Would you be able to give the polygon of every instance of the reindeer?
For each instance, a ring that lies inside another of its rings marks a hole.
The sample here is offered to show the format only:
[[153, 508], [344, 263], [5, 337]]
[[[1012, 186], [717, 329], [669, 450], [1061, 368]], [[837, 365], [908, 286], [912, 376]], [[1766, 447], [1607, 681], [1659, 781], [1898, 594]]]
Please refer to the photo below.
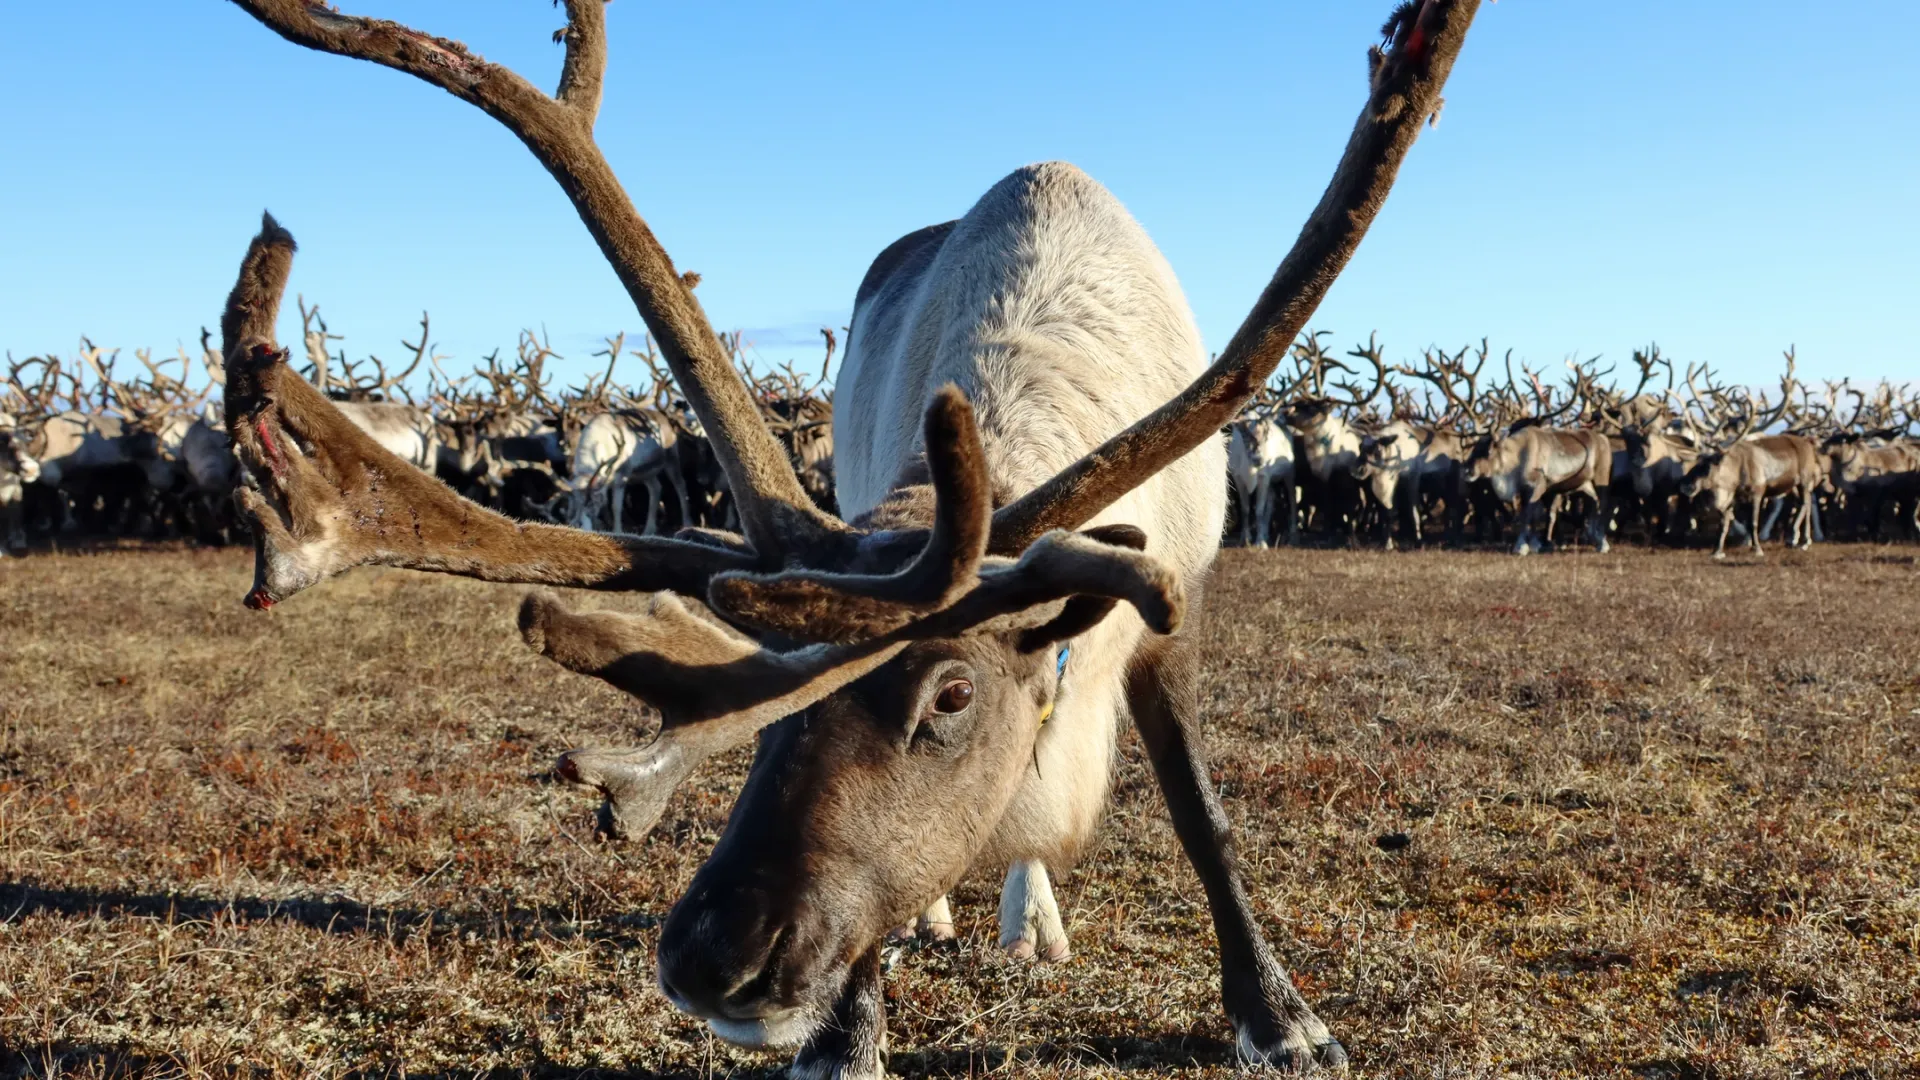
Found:
[[1382, 528], [1385, 548], [1394, 549], [1392, 526], [1396, 509], [1406, 507], [1415, 544], [1424, 542], [1422, 493], [1436, 494], [1445, 501], [1448, 516], [1447, 542], [1457, 544], [1466, 512], [1467, 488], [1464, 468], [1472, 446], [1462, 430], [1472, 424], [1479, 379], [1491, 349], [1483, 337], [1471, 372], [1464, 365], [1468, 345], [1452, 356], [1437, 348], [1425, 350], [1423, 370], [1397, 364], [1392, 371], [1432, 383], [1447, 408], [1433, 424], [1416, 424], [1411, 396], [1397, 406], [1390, 422], [1363, 438], [1356, 476], [1368, 485], [1376, 501], [1387, 511]]
[[1588, 536], [1597, 553], [1609, 551], [1607, 494], [1613, 468], [1614, 452], [1609, 438], [1597, 429], [1563, 430], [1546, 426], [1573, 409], [1580, 399], [1571, 385], [1565, 401], [1555, 409], [1550, 391], [1543, 387], [1537, 375], [1530, 375], [1537, 413], [1510, 424], [1504, 432], [1484, 439], [1474, 447], [1467, 462], [1468, 479], [1489, 484], [1495, 496], [1504, 503], [1518, 499], [1521, 503], [1514, 553], [1521, 556], [1546, 548], [1542, 537], [1534, 532], [1543, 509], [1549, 518], [1544, 538], [1549, 542], [1562, 495], [1579, 493], [1594, 501], [1595, 510], [1588, 520]]
[[682, 523], [692, 522], [687, 490], [677, 451], [674, 428], [636, 410], [598, 412], [585, 424], [575, 445], [569, 484], [567, 521], [581, 529], [593, 529], [610, 503], [610, 526], [614, 532], [621, 532], [627, 486], [637, 480], [647, 490], [647, 507], [642, 535], [656, 535], [663, 479], [674, 489]]
[[498, 349], [484, 358], [486, 367], [473, 373], [490, 384], [485, 396], [465, 397], [447, 380], [435, 399], [443, 404], [443, 449], [439, 473], [460, 488], [485, 495], [494, 506], [523, 517], [538, 504], [550, 505], [561, 493], [555, 474], [569, 468], [572, 451], [558, 425], [566, 410], [547, 393], [544, 364], [554, 354], [530, 330], [520, 333], [517, 360], [511, 370], [501, 366]]
[[1270, 408], [1256, 406], [1230, 424], [1228, 448], [1229, 476], [1239, 501], [1239, 517], [1242, 547], [1268, 548], [1276, 493], [1284, 502], [1287, 543], [1291, 546], [1298, 543], [1298, 515], [1293, 437]]
[[1885, 509], [1890, 502], [1895, 508], [1895, 516], [1904, 528], [1920, 530], [1920, 517], [1916, 517], [1916, 504], [1920, 504], [1920, 445], [1909, 439], [1895, 437], [1891, 430], [1872, 434], [1852, 432], [1831, 435], [1821, 446], [1831, 484], [1857, 512], [1855, 532], [1876, 540], [1881, 539]]
[[[145, 470], [135, 458], [125, 419], [115, 413], [113, 366], [117, 350], [104, 350], [82, 337], [78, 360], [96, 374], [91, 392], [83, 389], [78, 363], [71, 373], [50, 357], [40, 362], [51, 367], [44, 386], [50, 387], [37, 412], [39, 419], [25, 432], [25, 451], [39, 462], [39, 485], [53, 494], [52, 529], [63, 532], [82, 526], [97, 532], [123, 532], [133, 514], [145, 480]], [[63, 379], [69, 387], [62, 404], [58, 387]]]
[[1747, 541], [1754, 555], [1765, 555], [1761, 543], [1763, 503], [1770, 497], [1796, 495], [1800, 505], [1792, 526], [1791, 547], [1808, 547], [1813, 543], [1811, 521], [1817, 488], [1823, 482], [1818, 453], [1811, 439], [1798, 435], [1753, 435], [1780, 419], [1792, 404], [1794, 358], [1790, 350], [1779, 403], [1768, 411], [1764, 396], [1757, 404], [1741, 393], [1732, 396], [1738, 410], [1736, 417], [1722, 427], [1722, 436], [1698, 455], [1682, 482], [1681, 493], [1686, 499], [1704, 502], [1720, 515], [1721, 527], [1713, 558], [1724, 559], [1727, 538], [1735, 518], [1738, 499], [1747, 497], [1752, 508]]
[[1343, 407], [1363, 411], [1383, 388], [1386, 374], [1375, 338], [1349, 352], [1352, 357], [1368, 359], [1375, 367], [1375, 382], [1364, 395], [1355, 384], [1342, 380], [1334, 384], [1345, 395], [1338, 399], [1326, 393], [1327, 368], [1333, 367], [1354, 375], [1354, 370], [1328, 354], [1319, 340], [1326, 332], [1306, 334], [1294, 348], [1293, 357], [1300, 370], [1301, 394], [1288, 403], [1281, 412], [1287, 427], [1299, 441], [1298, 455], [1305, 468], [1298, 473], [1307, 500], [1323, 523], [1331, 528], [1344, 521], [1350, 540], [1358, 535], [1365, 500], [1354, 472], [1359, 464], [1363, 431], [1339, 411]]
[[40, 464], [26, 449], [26, 440], [20, 437], [10, 421], [0, 429], [0, 559], [10, 552], [25, 549], [27, 541], [24, 526], [25, 486], [40, 479]]
[[814, 507], [682, 278], [624, 195], [590, 135], [606, 59], [603, 4], [570, 0], [560, 87], [552, 98], [452, 42], [293, 0], [239, 0], [245, 10], [297, 43], [389, 64], [472, 100], [515, 130], [557, 177], [627, 287], [727, 469], [743, 533], [694, 530], [673, 538], [596, 534], [505, 519], [470, 503], [382, 448], [290, 368], [272, 333], [294, 248], [270, 217], [251, 246], [224, 315], [228, 427], [253, 484], [237, 496], [258, 529], [251, 607], [264, 608], [353, 565], [376, 563], [533, 584], [657, 590], [642, 613], [576, 612], [542, 591], [521, 605], [521, 633], [543, 655], [633, 693], [662, 710], [661, 733], [644, 749], [570, 751], [559, 774], [603, 791], [603, 817], [633, 835], [652, 827], [674, 787], [710, 755], [758, 738], [756, 761], [720, 840], [660, 929], [658, 979], [667, 998], [737, 1044], [800, 1047], [794, 1075], [880, 1076], [884, 1035], [882, 940], [979, 864], [1067, 864], [1084, 846], [1105, 802], [1121, 717], [1133, 717], [1214, 914], [1226, 1010], [1248, 1062], [1341, 1065], [1346, 1055], [1273, 957], [1248, 898], [1200, 743], [1197, 665], [1184, 625], [1212, 560], [1225, 511], [1219, 430], [1277, 365], [1376, 214], [1412, 141], [1431, 117], [1477, 5], [1449, 0], [1400, 7], [1371, 55], [1369, 98], [1327, 192], [1241, 329], [1211, 367], [1169, 266], [1113, 196], [1070, 165], [1027, 166], [994, 186], [962, 219], [909, 234], [880, 254], [856, 294], [850, 347], [837, 392], [839, 518]]

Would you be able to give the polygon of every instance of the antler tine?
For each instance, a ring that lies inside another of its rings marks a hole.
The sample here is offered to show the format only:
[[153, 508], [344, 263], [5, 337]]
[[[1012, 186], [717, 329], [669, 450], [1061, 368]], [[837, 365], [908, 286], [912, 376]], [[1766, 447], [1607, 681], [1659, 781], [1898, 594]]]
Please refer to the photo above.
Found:
[[389, 380], [383, 368], [380, 373], [380, 382], [377, 389], [382, 391], [397, 387], [411, 400], [411, 396], [402, 384], [429, 356], [433, 346], [430, 342], [430, 322], [428, 312], [423, 310], [421, 322], [421, 340], [417, 343], [408, 343], [403, 337], [400, 344], [414, 353], [413, 361], [398, 375]]
[[[82, 336], [78, 356], [92, 371], [96, 379], [95, 395], [100, 409], [116, 412], [123, 416], [131, 415], [137, 397], [114, 377], [120, 349], [103, 350], [93, 344], [89, 338]], [[75, 379], [76, 394], [80, 380]], [[103, 352], [107, 354], [104, 363], [101, 358]]]
[[1664, 367], [1667, 374], [1667, 382], [1670, 389], [1673, 381], [1673, 370], [1671, 361], [1662, 356], [1657, 343], [1650, 343], [1645, 350], [1635, 350], [1632, 355], [1632, 360], [1641, 372], [1641, 376], [1633, 391], [1625, 397], [1630, 400], [1638, 397], [1652, 380], [1657, 369]]
[[825, 343], [825, 353], [820, 378], [815, 385], [816, 389], [826, 383], [829, 379], [831, 366], [836, 346], [836, 336], [831, 327], [821, 327], [820, 331]]
[[[1338, 379], [1333, 385], [1347, 395], [1342, 403], [1356, 410], [1365, 409], [1377, 398], [1387, 381], [1387, 368], [1383, 361], [1383, 349], [1377, 338], [1377, 331], [1372, 331], [1365, 346], [1356, 344], [1346, 355], [1368, 361], [1374, 370], [1374, 381], [1372, 387], [1362, 396], [1358, 384]], [[1335, 361], [1335, 365], [1351, 373], [1357, 373]]]
[[604, 339], [608, 347], [604, 350], [593, 353], [594, 356], [608, 356], [608, 364], [596, 387], [594, 379], [590, 376], [587, 383], [587, 396], [603, 403], [610, 399], [614, 369], [624, 349], [625, 333], [621, 332], [614, 336]]
[[303, 294], [297, 294], [296, 301], [302, 320], [304, 350], [309, 363], [313, 369], [312, 380], [324, 395], [331, 390], [330, 356], [326, 342], [344, 340], [343, 336], [329, 333], [318, 304], [309, 307], [305, 302]]
[[1844, 393], [1854, 398], [1855, 402], [1855, 407], [1851, 416], [1842, 429], [1850, 431], [1859, 428], [1866, 405], [1866, 398], [1863, 392], [1852, 386], [1848, 380], [1842, 380], [1841, 386]]
[[203, 325], [200, 335], [202, 352], [201, 360], [213, 385], [225, 386], [225, 361], [220, 351], [211, 344], [211, 332]]

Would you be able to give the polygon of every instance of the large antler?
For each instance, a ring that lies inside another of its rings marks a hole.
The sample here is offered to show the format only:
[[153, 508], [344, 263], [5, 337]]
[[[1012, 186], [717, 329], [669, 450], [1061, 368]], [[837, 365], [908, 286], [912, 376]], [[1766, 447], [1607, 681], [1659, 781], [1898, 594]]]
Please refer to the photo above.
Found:
[[1369, 95], [1330, 184], [1274, 276], [1220, 357], [1180, 395], [996, 514], [990, 547], [997, 552], [1018, 551], [1050, 529], [1076, 527], [1210, 437], [1233, 417], [1274, 371], [1356, 248], [1387, 197], [1400, 166], [1420, 130], [1441, 108], [1441, 92], [1476, 12], [1479, 0], [1414, 0], [1400, 5], [1383, 29], [1385, 42], [1369, 50]]
[[758, 560], [778, 566], [784, 553], [845, 528], [811, 505], [783, 451], [761, 422], [745, 386], [731, 368], [698, 301], [624, 191], [593, 138], [606, 62], [605, 0], [566, 0], [565, 57], [557, 91], [550, 97], [507, 68], [487, 62], [458, 43], [387, 21], [341, 14], [314, 0], [233, 0], [238, 6], [290, 41], [316, 50], [366, 60], [411, 74], [483, 109], [519, 137], [563, 187], [641, 313], [683, 391], [711, 437], [738, 503], [744, 534]]
[[292, 371], [274, 338], [274, 323], [295, 250], [293, 238], [268, 214], [246, 257], [222, 318], [227, 427], [253, 483], [237, 496], [255, 522], [256, 576], [246, 602], [262, 609], [345, 568], [370, 563], [436, 570], [494, 580], [627, 589], [674, 589], [699, 593], [714, 573], [757, 566], [751, 552], [652, 537], [610, 536], [516, 522], [462, 499], [436, 480], [407, 464], [348, 421], [318, 388]]

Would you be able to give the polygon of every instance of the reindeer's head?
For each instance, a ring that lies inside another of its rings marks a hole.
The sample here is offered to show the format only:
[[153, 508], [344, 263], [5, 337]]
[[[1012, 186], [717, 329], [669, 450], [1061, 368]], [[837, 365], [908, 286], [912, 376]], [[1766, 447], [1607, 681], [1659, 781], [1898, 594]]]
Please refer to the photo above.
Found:
[[[639, 693], [668, 716], [661, 738], [639, 755], [575, 752], [562, 761], [561, 774], [607, 792], [606, 824], [629, 834], [649, 829], [673, 785], [700, 760], [765, 728], [755, 763], [720, 843], [665, 923], [659, 948], [661, 989], [734, 1042], [780, 1045], [806, 1037], [828, 1014], [854, 960], [958, 881], [986, 844], [1022, 780], [1063, 671], [1062, 644], [1096, 626], [1123, 599], [1157, 632], [1172, 632], [1180, 619], [1182, 589], [1170, 570], [1140, 553], [1146, 537], [1127, 527], [1049, 532], [1009, 557], [988, 554], [992, 517], [984, 460], [968, 404], [950, 389], [936, 399], [927, 416], [925, 483], [903, 485], [894, 499], [841, 533], [818, 533], [806, 562], [833, 569], [718, 573], [703, 590], [709, 608], [749, 638], [703, 620], [678, 603], [657, 608], [643, 624], [607, 614], [575, 616], [536, 596], [522, 615], [529, 640], [551, 657]], [[680, 669], [645, 672], [633, 660], [652, 652], [651, 663]]]
[[1693, 501], [1703, 501], [1712, 509], [1724, 511], [1732, 507], [1734, 496], [1733, 485], [1721, 482], [1722, 475], [1728, 466], [1726, 448], [1716, 448], [1699, 453], [1681, 479], [1680, 492], [1683, 498]]
[[1830, 437], [1823, 443], [1822, 450], [1827, 460], [1827, 474], [1824, 479], [1829, 489], [1852, 495], [1862, 482], [1891, 471], [1905, 472], [1912, 469], [1914, 454], [1909, 445], [1901, 441], [1904, 431], [1897, 429], [1883, 429], [1878, 431], [1841, 433]]
[[1379, 431], [1361, 437], [1359, 456], [1353, 471], [1355, 478], [1369, 485], [1375, 497], [1384, 505], [1391, 505], [1397, 480], [1407, 467], [1409, 455], [1415, 452], [1415, 436], [1400, 422], [1396, 422]]
[[37, 459], [30, 454], [27, 448], [28, 440], [10, 426], [0, 428], [0, 482], [9, 479], [22, 484], [37, 482], [40, 476], [40, 467]]

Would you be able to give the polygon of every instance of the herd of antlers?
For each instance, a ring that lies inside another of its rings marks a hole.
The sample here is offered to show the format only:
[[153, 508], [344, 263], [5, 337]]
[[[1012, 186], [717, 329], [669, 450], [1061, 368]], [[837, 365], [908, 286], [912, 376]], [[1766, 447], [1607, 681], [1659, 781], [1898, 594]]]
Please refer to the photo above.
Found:
[[1566, 359], [1564, 377], [1536, 368], [1507, 350], [1494, 372], [1487, 369], [1494, 352], [1488, 338], [1451, 352], [1435, 345], [1422, 349], [1419, 363], [1386, 363], [1377, 333], [1339, 358], [1324, 345], [1328, 331], [1308, 331], [1292, 347], [1292, 371], [1277, 373], [1248, 407], [1249, 414], [1270, 414], [1295, 401], [1322, 401], [1348, 412], [1357, 423], [1376, 423], [1389, 419], [1415, 421], [1470, 434], [1510, 430], [1516, 425], [1578, 424], [1616, 429], [1674, 425], [1703, 445], [1726, 446], [1779, 425], [1786, 432], [1821, 437], [1849, 433], [1885, 437], [1920, 431], [1920, 385], [1883, 381], [1864, 389], [1847, 380], [1826, 380], [1817, 386], [1796, 376], [1796, 350], [1784, 351], [1785, 366], [1775, 388], [1730, 387], [1708, 364], [1692, 364], [1679, 374], [1657, 344], [1632, 352], [1631, 384], [1609, 382], [1616, 368], [1600, 369], [1601, 357]]

